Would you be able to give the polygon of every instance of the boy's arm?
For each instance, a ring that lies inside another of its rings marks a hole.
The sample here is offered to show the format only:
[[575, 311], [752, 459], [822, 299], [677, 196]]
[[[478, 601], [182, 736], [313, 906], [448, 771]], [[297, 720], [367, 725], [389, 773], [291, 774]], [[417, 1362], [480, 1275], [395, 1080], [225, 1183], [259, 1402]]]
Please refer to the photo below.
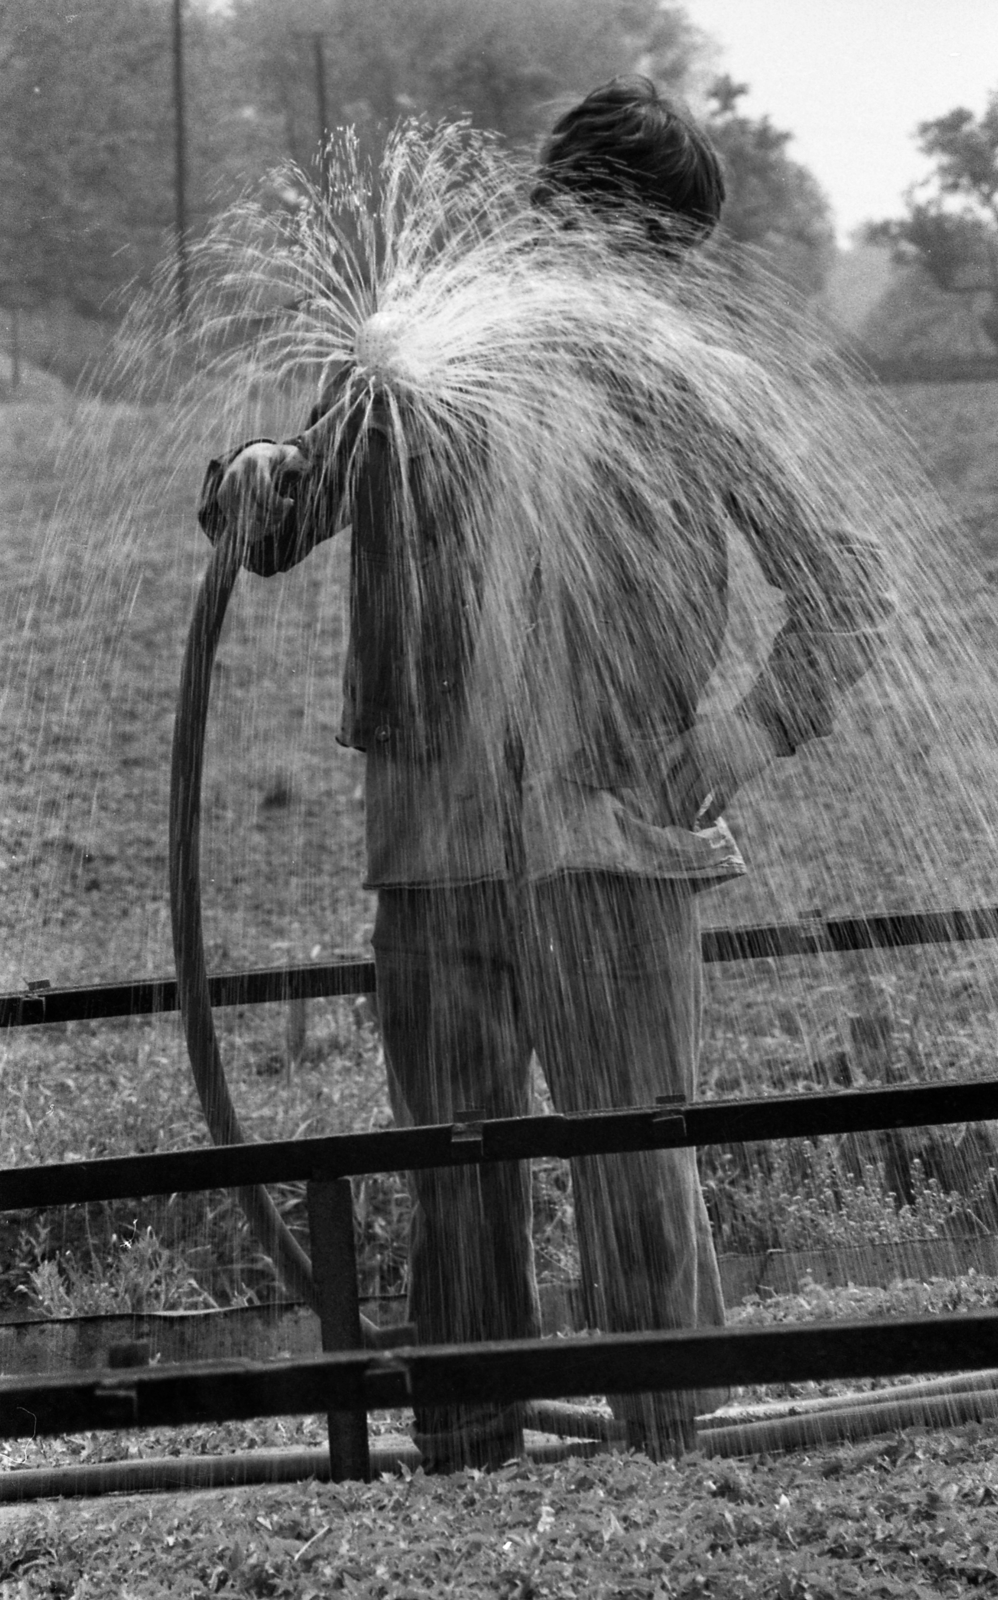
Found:
[[842, 696], [864, 675], [881, 650], [887, 625], [896, 608], [881, 554], [875, 542], [858, 534], [818, 529], [789, 494], [781, 496], [763, 482], [752, 500], [732, 492], [726, 498], [730, 515], [749, 541], [767, 580], [784, 593], [788, 615], [759, 677], [733, 712], [700, 718], [676, 745], [668, 784], [672, 804], [690, 825], [712, 823], [739, 789], [759, 775], [777, 758], [790, 756], [809, 740], [829, 736]]
[[198, 506], [199, 523], [214, 545], [225, 529], [235, 524], [242, 547], [242, 564], [258, 575], [271, 576], [295, 566], [317, 544], [333, 536], [345, 522], [343, 510], [357, 429], [351, 418], [334, 417], [331, 396], [328, 392], [312, 411], [306, 431], [291, 441], [252, 440], [208, 464]]
[[838, 528], [816, 529], [794, 506], [770, 499], [773, 521], [768, 527], [756, 508], [734, 493], [727, 501], [734, 521], [746, 535], [768, 581], [783, 590], [788, 616], [775, 640], [765, 667], [741, 704], [740, 711], [767, 731], [779, 756], [789, 755], [809, 740], [829, 736], [842, 697], [862, 678], [882, 649], [888, 624], [896, 609], [883, 557], [872, 538]]

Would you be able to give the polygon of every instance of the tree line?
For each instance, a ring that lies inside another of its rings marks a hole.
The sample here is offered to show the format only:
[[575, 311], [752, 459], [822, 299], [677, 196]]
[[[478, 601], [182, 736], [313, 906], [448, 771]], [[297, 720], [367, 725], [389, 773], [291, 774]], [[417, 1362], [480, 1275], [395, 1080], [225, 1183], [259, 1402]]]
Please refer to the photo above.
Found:
[[888, 245], [901, 274], [880, 315], [883, 332], [908, 353], [938, 354], [941, 348], [958, 348], [965, 354], [998, 352], [998, 92], [991, 92], [980, 116], [964, 106], [917, 126], [917, 146], [932, 164], [927, 176], [907, 190], [903, 215], [873, 223], [864, 232], [868, 242]]
[[[561, 104], [616, 72], [641, 70], [680, 95], [709, 83], [709, 46], [679, 6], [656, 0], [402, 0], [233, 0], [222, 6], [187, 0], [183, 7], [189, 230], [194, 239], [229, 200], [289, 158], [307, 169], [315, 159], [321, 127], [352, 123], [372, 137], [402, 116], [465, 117], [523, 149], [533, 147]], [[146, 284], [168, 250], [174, 218], [172, 0], [39, 0], [0, 0], [0, 307], [36, 308], [61, 302], [83, 317], [112, 317], [132, 286]], [[758, 247], [806, 293], [819, 288], [833, 247], [828, 204], [810, 175], [786, 154], [790, 134], [740, 112], [745, 86], [718, 79], [707, 98], [707, 116], [729, 176], [728, 236]]]

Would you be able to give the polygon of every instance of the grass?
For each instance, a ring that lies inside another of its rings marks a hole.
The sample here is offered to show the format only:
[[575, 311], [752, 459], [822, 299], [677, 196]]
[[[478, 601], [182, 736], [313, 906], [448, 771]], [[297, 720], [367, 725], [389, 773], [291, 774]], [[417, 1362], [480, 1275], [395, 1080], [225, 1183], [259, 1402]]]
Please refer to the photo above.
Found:
[[74, 1600], [149, 1600], [173, 1594], [192, 1600], [218, 1593], [318, 1600], [334, 1592], [377, 1600], [494, 1596], [501, 1600], [833, 1600], [903, 1596], [924, 1600], [998, 1591], [994, 1509], [998, 1496], [994, 1425], [984, 1424], [941, 1436], [898, 1438], [809, 1457], [729, 1463], [689, 1458], [679, 1467], [612, 1455], [540, 1468], [521, 1461], [490, 1475], [467, 1471], [441, 1481], [417, 1474], [366, 1486], [310, 1484], [268, 1489], [51, 1506], [0, 1514], [0, 1584], [12, 1594], [72, 1596]]

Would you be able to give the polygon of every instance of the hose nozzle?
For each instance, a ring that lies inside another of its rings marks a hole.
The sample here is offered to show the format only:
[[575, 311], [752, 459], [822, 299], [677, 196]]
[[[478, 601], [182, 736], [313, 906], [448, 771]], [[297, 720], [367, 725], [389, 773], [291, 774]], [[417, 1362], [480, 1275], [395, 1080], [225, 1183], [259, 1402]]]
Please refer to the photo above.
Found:
[[378, 382], [385, 383], [411, 377], [411, 371], [404, 353], [404, 338], [409, 323], [403, 314], [396, 310], [379, 310], [371, 314], [357, 331], [354, 344], [357, 365]]

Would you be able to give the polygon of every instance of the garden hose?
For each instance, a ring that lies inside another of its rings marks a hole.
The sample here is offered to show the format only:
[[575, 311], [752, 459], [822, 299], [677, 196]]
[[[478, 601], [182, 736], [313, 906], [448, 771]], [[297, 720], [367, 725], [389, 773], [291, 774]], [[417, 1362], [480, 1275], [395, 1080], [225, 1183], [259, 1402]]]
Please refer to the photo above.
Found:
[[[229, 1092], [213, 1020], [204, 950], [200, 866], [200, 821], [203, 760], [212, 671], [223, 622], [240, 565], [240, 540], [227, 532], [214, 548], [194, 607], [182, 667], [172, 751], [169, 832], [169, 865], [172, 927], [179, 1002], [193, 1074], [212, 1141], [220, 1145], [246, 1142]], [[290, 1232], [263, 1185], [239, 1187], [236, 1194], [257, 1239], [290, 1294], [317, 1308], [310, 1259]], [[386, 1342], [376, 1324], [361, 1316], [363, 1344], [377, 1346]]]
[[[770, 1421], [724, 1425], [725, 1417], [699, 1420], [697, 1450], [706, 1457], [750, 1458], [760, 1453], [795, 1452], [852, 1444], [908, 1428], [930, 1430], [992, 1420], [998, 1413], [998, 1395], [962, 1375], [950, 1380], [951, 1391], [928, 1396], [923, 1392], [934, 1385], [895, 1386], [875, 1393], [884, 1403], [875, 1406], [850, 1404], [822, 1412], [804, 1414], [778, 1410]], [[114, 1493], [175, 1492], [330, 1479], [328, 1449], [244, 1450], [222, 1456], [184, 1456], [9, 1471], [0, 1476], [0, 1504]], [[528, 1443], [526, 1455], [537, 1464], [590, 1456], [611, 1446], [612, 1424], [605, 1417], [551, 1401], [527, 1406], [526, 1424], [549, 1437]], [[397, 1437], [373, 1440], [370, 1456], [371, 1478], [419, 1466], [419, 1450]], [[899, 1405], [904, 1395], [916, 1397]], [[843, 1396], [843, 1402], [860, 1398]]]

